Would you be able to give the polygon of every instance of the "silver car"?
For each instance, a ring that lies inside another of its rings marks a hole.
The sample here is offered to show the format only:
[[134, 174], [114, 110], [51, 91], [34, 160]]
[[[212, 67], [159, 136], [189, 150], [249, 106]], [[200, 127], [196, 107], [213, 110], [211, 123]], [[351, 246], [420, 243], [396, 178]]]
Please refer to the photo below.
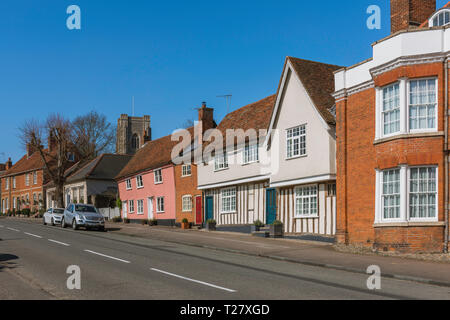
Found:
[[97, 229], [101, 231], [105, 231], [105, 219], [97, 210], [93, 205], [77, 204], [69, 204], [65, 210], [61, 226], [65, 229], [69, 224], [75, 231], [81, 227], [88, 229]]
[[62, 219], [64, 214], [64, 209], [58, 208], [50, 208], [44, 213], [43, 218], [43, 224], [45, 225], [50, 224], [53, 226], [55, 226], [55, 224], [61, 224]]

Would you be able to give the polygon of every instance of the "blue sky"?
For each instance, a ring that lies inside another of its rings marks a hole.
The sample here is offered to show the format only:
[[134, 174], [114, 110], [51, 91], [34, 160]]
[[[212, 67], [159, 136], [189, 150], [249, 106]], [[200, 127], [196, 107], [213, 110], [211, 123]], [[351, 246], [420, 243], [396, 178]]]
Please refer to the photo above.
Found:
[[[233, 94], [231, 111], [276, 92], [285, 56], [292, 56], [345, 66], [354, 64], [371, 56], [371, 43], [389, 34], [389, 0], [301, 1], [271, 0], [221, 1], [81, 0], [1, 0], [0, 5], [0, 103], [2, 110], [0, 144], [0, 162], [10, 156], [15, 162], [25, 153], [18, 139], [18, 127], [28, 118], [44, 119], [49, 113], [59, 112], [70, 118], [94, 110], [105, 114], [114, 124], [121, 113], [131, 113], [131, 99], [135, 95], [135, 115], [151, 114], [154, 139], [169, 134], [189, 119], [194, 120], [197, 116], [196, 108], [204, 101], [215, 108], [215, 117], [219, 122], [226, 113], [226, 102], [217, 95]], [[68, 30], [66, 26], [66, 9], [72, 3], [82, 8], [82, 30]], [[366, 8], [371, 4], [380, 5], [382, 12], [382, 30], [368, 30]], [[438, 1], [438, 6], [444, 5], [446, 1]]]

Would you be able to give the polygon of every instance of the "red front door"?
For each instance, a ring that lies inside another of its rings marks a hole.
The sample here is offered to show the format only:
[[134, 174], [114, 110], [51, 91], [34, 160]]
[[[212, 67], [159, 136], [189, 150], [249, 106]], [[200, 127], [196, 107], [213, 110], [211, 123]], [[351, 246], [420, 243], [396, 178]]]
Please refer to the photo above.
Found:
[[202, 215], [202, 198], [201, 196], [197, 196], [196, 199], [196, 224], [198, 225], [202, 224], [203, 220]]

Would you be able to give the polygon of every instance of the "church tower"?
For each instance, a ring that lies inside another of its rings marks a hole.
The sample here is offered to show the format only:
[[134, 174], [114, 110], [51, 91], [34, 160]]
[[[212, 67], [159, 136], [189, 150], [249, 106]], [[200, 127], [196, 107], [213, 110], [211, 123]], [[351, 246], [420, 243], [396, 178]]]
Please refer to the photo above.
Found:
[[122, 114], [118, 120], [117, 130], [116, 151], [117, 154], [127, 154], [132, 155], [136, 153], [146, 142], [151, 141], [151, 137], [150, 116], [146, 115], [142, 117], [131, 117], [126, 114]]

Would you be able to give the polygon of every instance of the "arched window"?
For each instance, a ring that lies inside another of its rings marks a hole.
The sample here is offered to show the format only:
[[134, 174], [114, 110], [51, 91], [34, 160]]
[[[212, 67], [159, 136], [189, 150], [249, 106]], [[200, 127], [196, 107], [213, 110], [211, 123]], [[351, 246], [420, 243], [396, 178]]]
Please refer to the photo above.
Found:
[[431, 27], [442, 26], [446, 25], [450, 23], [450, 10], [448, 9], [443, 9], [445, 10], [441, 10], [434, 14], [429, 21], [429, 26]]
[[136, 134], [135, 133], [132, 137], [132, 148], [133, 150], [137, 150], [138, 149], [140, 145], [139, 140], [139, 136]]

